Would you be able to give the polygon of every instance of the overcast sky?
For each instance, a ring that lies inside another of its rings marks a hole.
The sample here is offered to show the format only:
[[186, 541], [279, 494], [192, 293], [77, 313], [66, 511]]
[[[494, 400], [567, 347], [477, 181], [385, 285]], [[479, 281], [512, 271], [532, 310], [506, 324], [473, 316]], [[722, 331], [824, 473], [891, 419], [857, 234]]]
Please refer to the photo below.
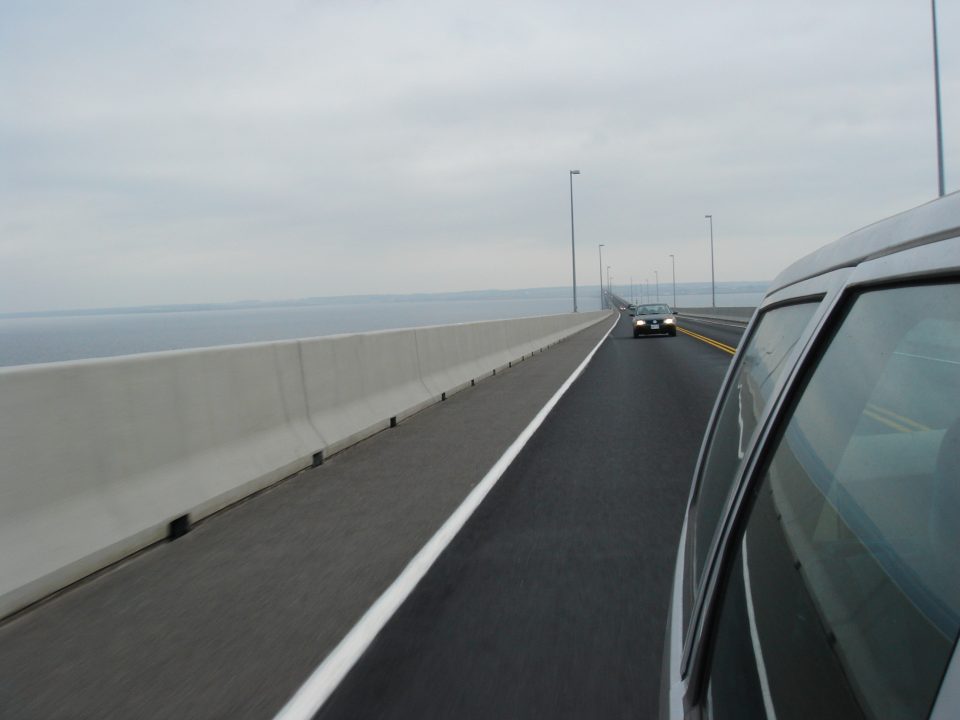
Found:
[[[578, 281], [599, 282], [598, 242], [617, 282], [670, 275], [670, 253], [676, 254], [677, 281], [710, 280], [707, 214], [714, 214], [717, 280], [769, 280], [791, 261], [864, 224], [925, 202], [937, 195], [930, 12], [927, 0], [606, 2], [495, 2], [322, 0], [243, 2], [57, 2], [4, 0], [0, 11], [0, 311], [564, 285], [571, 275], [569, 169], [583, 171], [574, 181]], [[960, 184], [960, 0], [939, 0], [939, 16], [947, 191]]]

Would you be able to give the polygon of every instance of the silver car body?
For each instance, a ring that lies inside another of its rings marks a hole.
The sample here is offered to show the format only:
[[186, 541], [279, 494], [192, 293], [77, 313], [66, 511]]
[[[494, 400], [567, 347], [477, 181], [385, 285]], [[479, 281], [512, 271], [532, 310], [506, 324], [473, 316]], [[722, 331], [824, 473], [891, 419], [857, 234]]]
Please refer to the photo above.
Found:
[[[724, 670], [719, 666], [729, 634], [739, 627], [744, 647], [753, 647], [754, 666], [747, 675], [752, 695], [731, 716], [784, 717], [797, 712], [788, 705], [790, 693], [828, 693], [820, 687], [803, 688], [804, 677], [793, 677], [789, 689], [763, 657], [777, 654], [778, 635], [797, 634], [797, 628], [757, 623], [754, 591], [768, 579], [757, 577], [747, 555], [747, 539], [768, 493], [776, 497], [776, 465], [806, 404], [805, 393], [813, 393], [826, 357], [857, 329], [852, 324], [863, 298], [883, 303], [894, 297], [888, 292], [909, 293], [945, 288], [949, 298], [960, 281], [960, 193], [955, 193], [849, 234], [791, 265], [774, 280], [745, 333], [719, 393], [699, 455], [678, 550], [669, 619], [666, 627], [660, 718], [731, 717], [719, 704]], [[820, 617], [808, 627], [824, 630], [829, 646], [823, 656], [850, 676], [848, 696], [842, 701], [859, 706], [865, 716], [877, 716], [880, 706], [888, 716], [944, 718], [960, 716], [960, 661], [954, 651], [940, 651], [924, 698], [883, 687], [884, 668], [897, 660], [876, 657], [877, 629], [853, 628], [862, 618], [849, 613], [841, 623], [830, 617], [831, 603], [840, 604], [822, 582], [809, 605]], [[851, 431], [842, 455], [845, 471], [869, 477], [871, 454], [864, 452], [857, 462], [853, 444], [914, 444], [915, 450], [898, 452], [897, 463], [938, 464], [935, 441], [953, 431], [960, 418], [926, 425], [865, 404], [862, 413], [889, 426], [873, 435]], [[856, 529], [883, 523], [898, 513], [895, 496], [872, 491], [868, 510], [857, 507], [857, 494], [828, 498], [835, 523], [868, 561], [874, 560]], [[944, 628], [944, 647], [952, 647], [956, 609], [953, 572], [949, 590], [929, 592], [915, 604], [922, 609], [927, 601], [946, 619], [928, 624]], [[777, 528], [791, 540], [797, 578], [815, 586], [822, 569], [808, 562], [801, 540], [790, 535], [791, 518], [776, 514]], [[946, 321], [938, 325], [946, 334], [929, 340], [939, 351], [937, 371], [950, 380], [960, 342]], [[763, 392], [745, 391], [746, 363], [765, 353], [777, 355], [776, 368], [763, 376]], [[878, 551], [876, 566], [899, 574], [913, 556], [893, 541]], [[923, 642], [905, 634], [898, 642], [922, 658], [909, 661], [915, 666], [926, 660]], [[924, 392], [935, 393], [936, 373], [906, 375], [908, 382], [926, 382]], [[899, 578], [889, 586], [908, 586], [907, 595], [926, 592], [919, 581]], [[727, 620], [725, 598], [730, 608], [745, 606], [743, 625]], [[951, 384], [942, 388], [960, 410], [960, 398]], [[778, 331], [775, 319], [793, 314], [786, 330]], [[835, 548], [841, 531], [817, 526], [816, 533], [834, 533]], [[722, 464], [724, 441], [736, 448]], [[862, 397], [869, 399], [883, 387], [872, 384]], [[856, 511], [860, 519], [843, 525]], [[893, 352], [910, 360], [910, 352]], [[923, 576], [925, 569], [906, 568]], [[930, 450], [919, 449], [929, 438]], [[877, 382], [889, 377], [881, 370]], [[882, 577], [874, 565], [868, 571]]]

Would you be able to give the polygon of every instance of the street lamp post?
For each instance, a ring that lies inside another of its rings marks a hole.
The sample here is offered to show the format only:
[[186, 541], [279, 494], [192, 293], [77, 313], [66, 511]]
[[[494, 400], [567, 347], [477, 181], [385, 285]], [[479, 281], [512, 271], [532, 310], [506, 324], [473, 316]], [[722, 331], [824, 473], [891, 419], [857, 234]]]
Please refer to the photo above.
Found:
[[602, 252], [602, 248], [606, 244], [599, 244], [598, 247], [600, 266], [600, 305], [601, 311], [605, 305], [604, 301], [603, 282], [603, 271]]
[[933, 43], [934, 67], [935, 95], [936, 128], [937, 138], [938, 174], [938, 196], [943, 197], [945, 193], [943, 158], [943, 149], [942, 130], [940, 84], [939, 71], [938, 47], [935, 0], [931, 0], [932, 29]]
[[658, 272], [659, 271], [655, 270], [656, 296], [656, 301], [659, 302], [659, 283]]
[[576, 265], [575, 258], [574, 212], [573, 191], [572, 176], [580, 174], [580, 170], [569, 170], [570, 184], [570, 196], [571, 218], [571, 237], [572, 259], [572, 272], [573, 294], [573, 312], [577, 313]]
[[675, 269], [675, 256], [672, 254], [670, 254], [672, 265], [673, 291], [673, 309], [676, 310], [676, 292]]
[[712, 300], [712, 307], [716, 307], [715, 302], [715, 284], [714, 261], [714, 252], [713, 229], [713, 218], [711, 214], [709, 214], [704, 217], [710, 220], [710, 233], [711, 264], [711, 278]]
[[610, 300], [611, 308], [613, 305], [613, 297], [612, 293], [613, 291], [611, 283], [611, 275], [610, 271], [612, 266], [606, 266], [607, 280], [607, 290]]

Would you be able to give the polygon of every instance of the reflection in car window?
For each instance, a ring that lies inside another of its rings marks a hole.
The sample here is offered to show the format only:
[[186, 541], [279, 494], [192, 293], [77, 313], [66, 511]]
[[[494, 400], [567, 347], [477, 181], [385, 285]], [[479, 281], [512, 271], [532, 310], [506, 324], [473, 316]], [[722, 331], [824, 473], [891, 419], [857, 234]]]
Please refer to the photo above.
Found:
[[723, 401], [706, 457], [700, 483], [692, 506], [694, 554], [694, 588], [699, 586], [706, 557], [739, 466], [775, 384], [784, 368], [785, 359], [795, 345], [817, 306], [815, 301], [772, 309], [760, 317], [758, 326], [746, 346], [736, 375]]
[[752, 501], [752, 509], [725, 592], [717, 626], [708, 690], [712, 718], [746, 717], [737, 703], [750, 696], [758, 717], [801, 718], [857, 717], [910, 719], [927, 717], [960, 628], [960, 365], [960, 285], [932, 285], [868, 292], [856, 301], [803, 392]]

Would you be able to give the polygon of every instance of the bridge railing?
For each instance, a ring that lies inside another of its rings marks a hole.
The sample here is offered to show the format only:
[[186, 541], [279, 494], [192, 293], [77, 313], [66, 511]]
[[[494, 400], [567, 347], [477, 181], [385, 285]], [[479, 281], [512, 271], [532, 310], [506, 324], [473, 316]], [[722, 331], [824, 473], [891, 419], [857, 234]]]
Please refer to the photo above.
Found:
[[699, 319], [710, 319], [747, 325], [754, 314], [756, 310], [756, 306], [742, 307], [681, 307], [675, 308], [675, 312], [679, 315]]

